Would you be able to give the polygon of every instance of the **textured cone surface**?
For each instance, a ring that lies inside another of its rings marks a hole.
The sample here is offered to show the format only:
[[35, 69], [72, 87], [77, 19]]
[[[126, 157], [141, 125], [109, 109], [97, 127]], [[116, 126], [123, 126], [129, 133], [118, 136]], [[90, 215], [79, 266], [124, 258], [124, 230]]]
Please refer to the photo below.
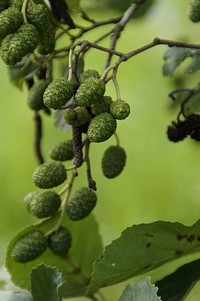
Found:
[[48, 25], [50, 21], [49, 11], [45, 5], [40, 4], [36, 5], [35, 4], [33, 5], [29, 5], [27, 11], [27, 17], [28, 23], [29, 23], [35, 26], [39, 32], [43, 32]]
[[110, 112], [115, 119], [123, 120], [124, 119], [128, 117], [130, 113], [130, 107], [128, 103], [122, 100], [117, 100], [113, 102], [112, 103], [110, 107]]
[[33, 110], [38, 111], [44, 107], [43, 99], [43, 95], [45, 90], [48, 85], [48, 83], [45, 79], [41, 79], [33, 85], [29, 91], [28, 96], [28, 100], [27, 98], [28, 104], [28, 106]]
[[65, 228], [64, 227], [60, 227], [57, 231], [51, 234], [48, 238], [48, 246], [54, 254], [58, 255], [59, 256], [66, 256], [68, 252], [71, 245], [72, 239], [70, 232]]
[[12, 251], [11, 256], [14, 260], [21, 263], [25, 263], [33, 260], [40, 256], [46, 249], [47, 247], [47, 241], [43, 233], [39, 231], [32, 231], [19, 239], [14, 246]]
[[88, 137], [91, 142], [96, 142], [96, 143], [105, 141], [108, 139], [115, 133], [116, 129], [117, 126], [116, 121], [111, 114], [107, 113], [101, 113], [93, 118], [90, 123], [88, 129]]
[[97, 201], [97, 197], [96, 195], [93, 191], [86, 187], [83, 187], [76, 191], [72, 194], [67, 205], [67, 209], [66, 209], [70, 219], [75, 220], [79, 220], [84, 218], [87, 216], [88, 216], [95, 206]]
[[105, 177], [110, 178], [114, 178], [120, 174], [124, 168], [126, 161], [126, 155], [125, 151], [122, 147], [118, 146], [110, 146], [104, 153], [102, 160], [102, 170]]
[[41, 192], [37, 191], [31, 191], [33, 192], [29, 192], [24, 198], [25, 199], [23, 199], [26, 210], [30, 213], [30, 203], [37, 194]]
[[11, 34], [15, 32], [23, 23], [23, 17], [20, 11], [14, 7], [9, 7], [0, 13], [0, 42], [9, 34]]
[[59, 78], [52, 81], [46, 89], [44, 93], [43, 100], [45, 105], [50, 108], [57, 109], [58, 109], [64, 105], [70, 100], [73, 95], [73, 87], [72, 83], [63, 77], [64, 78]]
[[80, 126], [85, 124], [88, 120], [88, 118], [89, 118], [87, 109], [83, 107], [78, 106], [74, 108], [69, 108], [65, 111], [64, 118], [66, 122], [67, 123], [72, 126]]
[[55, 161], [54, 162], [46, 163], [43, 164], [38, 166], [33, 174], [32, 178], [33, 182], [37, 187], [46, 189], [55, 187], [61, 184], [65, 181], [67, 177], [66, 170], [64, 166], [61, 162]]
[[79, 87], [76, 93], [75, 98], [76, 102], [81, 106], [90, 107], [92, 103], [98, 102], [98, 100], [102, 98], [105, 92], [105, 83], [99, 79], [92, 77], [90, 77], [84, 81]]
[[195, 22], [200, 22], [200, 1], [198, 0], [192, 0], [191, 2], [190, 0], [189, 14], [189, 18], [192, 22], [197, 23]]
[[74, 155], [73, 154], [72, 140], [68, 140], [56, 144], [50, 149], [49, 153], [49, 157], [54, 160], [59, 161], [63, 161], [72, 160]]
[[40, 32], [39, 39], [39, 44], [37, 49], [39, 53], [45, 55], [52, 52], [54, 50], [55, 46], [55, 29], [53, 25], [51, 24], [49, 24], [48, 27], [45, 28], [45, 31]]
[[92, 104], [91, 107], [91, 111], [93, 115], [98, 115], [102, 113], [107, 112], [109, 113], [110, 112], [110, 108], [111, 104], [113, 101], [111, 97], [109, 96], [103, 96], [103, 98], [97, 102]]
[[32, 53], [37, 46], [39, 41], [38, 32], [36, 28], [32, 25], [30, 24], [24, 24], [13, 34], [7, 35], [3, 40], [1, 44], [0, 53], [3, 60], [5, 64], [10, 65], [14, 65], [19, 62], [20, 62], [23, 57], [28, 54]]
[[61, 204], [61, 200], [59, 196], [56, 192], [52, 191], [42, 191], [44, 192], [39, 192], [33, 196], [30, 202], [29, 207], [30, 214], [31, 214], [38, 218], [45, 218], [53, 216], [58, 210], [59, 209]]
[[99, 78], [100, 77], [98, 71], [91, 69], [89, 69], [87, 70], [80, 75], [79, 81], [80, 85], [82, 83], [87, 79], [91, 77], [95, 78]]

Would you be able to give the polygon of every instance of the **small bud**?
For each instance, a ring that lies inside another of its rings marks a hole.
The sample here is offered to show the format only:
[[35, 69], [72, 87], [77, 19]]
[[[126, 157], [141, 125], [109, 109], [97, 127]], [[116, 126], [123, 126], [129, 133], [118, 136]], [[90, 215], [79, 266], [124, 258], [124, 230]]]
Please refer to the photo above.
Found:
[[11, 257], [17, 262], [21, 263], [25, 263], [33, 260], [40, 256], [46, 249], [47, 247], [47, 242], [46, 238], [42, 232], [40, 231], [35, 230], [21, 237], [15, 244], [11, 253]]
[[43, 164], [38, 166], [33, 174], [32, 178], [33, 182], [37, 187], [46, 189], [55, 187], [61, 184], [66, 180], [67, 176], [65, 167], [62, 163], [58, 161], [54, 161], [54, 162], [47, 163], [43, 163]]
[[95, 206], [97, 201], [97, 197], [95, 193], [93, 191], [86, 187], [83, 187], [74, 192], [71, 196], [67, 205], [67, 207], [66, 209], [70, 219], [73, 220], [80, 220], [88, 216]]

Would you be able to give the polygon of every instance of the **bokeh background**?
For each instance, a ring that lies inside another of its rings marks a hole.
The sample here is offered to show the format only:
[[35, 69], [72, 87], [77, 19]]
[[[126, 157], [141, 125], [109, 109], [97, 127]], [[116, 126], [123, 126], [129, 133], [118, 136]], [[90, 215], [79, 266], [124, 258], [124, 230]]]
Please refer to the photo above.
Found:
[[[97, 183], [99, 201], [94, 213], [98, 222], [104, 246], [118, 237], [123, 229], [134, 224], [154, 222], [158, 220], [175, 221], [190, 225], [199, 219], [200, 205], [200, 143], [187, 139], [177, 144], [169, 142], [166, 135], [166, 129], [170, 122], [176, 118], [179, 107], [174, 105], [167, 95], [176, 85], [175, 80], [162, 77], [163, 54], [167, 50], [167, 46], [158, 46], [137, 56], [120, 66], [118, 76], [122, 98], [131, 104], [131, 114], [129, 118], [118, 123], [118, 132], [122, 146], [127, 150], [127, 164], [125, 170], [118, 178], [111, 180], [104, 178], [101, 169], [101, 161], [102, 155], [107, 146], [115, 143], [114, 137], [102, 144], [92, 145], [91, 150], [93, 176]], [[33, 112], [28, 109], [26, 102], [27, 92], [25, 86], [21, 91], [9, 83], [6, 68], [0, 60], [0, 89], [1, 93], [0, 116], [0, 205], [0, 267], [3, 266], [6, 247], [9, 241], [18, 230], [35, 221], [25, 210], [22, 201], [26, 193], [34, 189], [31, 179], [32, 174], [37, 165], [33, 150]], [[157, 0], [144, 18], [133, 19], [124, 31], [117, 48], [122, 51], [130, 51], [152, 41], [154, 37], [160, 37], [168, 39], [179, 39], [199, 43], [199, 25], [191, 23], [187, 18], [188, 10], [188, 0]], [[51, 118], [44, 116], [44, 134], [42, 146], [46, 158], [49, 149], [53, 144], [70, 136], [70, 132], [64, 133], [53, 125], [53, 115]], [[92, 16], [98, 19], [108, 17], [120, 15], [120, 11], [112, 3], [112, 11], [108, 5], [106, 9], [96, 1], [85, 1], [82, 6], [94, 8], [90, 11]], [[154, 281], [173, 271], [176, 267], [199, 257], [195, 254], [158, 269], [149, 274]], [[93, 49], [86, 58], [86, 69], [93, 68], [102, 71], [106, 56]], [[107, 288], [102, 291], [108, 300], [117, 301], [126, 283], [134, 283], [142, 277], [137, 277], [122, 284]], [[200, 286], [197, 285], [188, 297], [187, 301], [199, 300]], [[79, 187], [86, 184], [83, 167], [75, 186]], [[188, 87], [195, 85], [198, 80], [198, 73], [195, 81], [187, 75], [183, 80]], [[109, 83], [107, 93], [115, 97], [114, 87]], [[95, 39], [95, 31], [87, 37]]]

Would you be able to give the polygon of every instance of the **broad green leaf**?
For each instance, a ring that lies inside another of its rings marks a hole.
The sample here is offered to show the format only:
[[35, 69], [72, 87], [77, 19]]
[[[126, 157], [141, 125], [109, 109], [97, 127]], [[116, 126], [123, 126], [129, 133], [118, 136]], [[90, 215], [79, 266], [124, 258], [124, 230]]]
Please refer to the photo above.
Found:
[[173, 223], [162, 221], [152, 223], [136, 225], [128, 228], [122, 232], [121, 236], [106, 247], [101, 259], [94, 264], [94, 270], [91, 283], [88, 290], [88, 294], [91, 294], [100, 288], [118, 283], [134, 276], [139, 275], [156, 268], [166, 263], [179, 258], [185, 255], [200, 251], [200, 221], [189, 227], [179, 223]]
[[23, 58], [22, 61], [13, 66], [9, 66], [8, 69], [8, 73], [10, 81], [14, 84], [19, 88], [20, 88], [21, 90], [24, 79], [34, 75], [37, 71], [38, 70], [38, 66], [37, 64], [32, 62], [31, 58], [28, 56], [27, 56]]
[[193, 73], [197, 72], [200, 68], [200, 52], [198, 49], [194, 54], [192, 58], [192, 60], [190, 64], [185, 68], [185, 72], [192, 74]]
[[196, 260], [192, 262], [184, 265], [179, 268], [173, 273], [164, 278], [156, 283], [156, 286], [158, 286], [158, 292], [159, 296], [161, 296], [163, 300], [172, 301], [184, 301], [187, 296], [196, 283], [200, 280], [200, 260]]
[[166, 76], [172, 76], [177, 67], [188, 57], [192, 56], [192, 54], [194, 51], [193, 49], [187, 48], [172, 47], [168, 49], [164, 55], [165, 62], [163, 66], [163, 75]]
[[0, 300], [5, 301], [33, 301], [31, 294], [28, 291], [24, 290], [17, 290], [13, 291], [0, 291]]
[[51, 219], [28, 227], [20, 231], [10, 242], [7, 250], [6, 263], [7, 268], [10, 273], [13, 282], [23, 288], [26, 288], [30, 290], [30, 279], [29, 275], [32, 269], [39, 264], [43, 263], [48, 266], [56, 266], [61, 273], [65, 282], [60, 289], [61, 297], [74, 297], [84, 294], [91, 277], [93, 262], [101, 255], [102, 249], [101, 240], [98, 231], [98, 227], [92, 215], [80, 221], [73, 222], [66, 217], [65, 218], [62, 226], [68, 228], [72, 236], [72, 245], [69, 251], [67, 259], [61, 258], [51, 253], [50, 250], [46, 250], [40, 257], [35, 260], [25, 264], [15, 262], [11, 257], [11, 251], [16, 241], [25, 234], [34, 229], [38, 229], [44, 231], [45, 233], [51, 229], [55, 225], [58, 220], [58, 216]]
[[151, 284], [150, 279], [150, 277], [145, 277], [145, 278], [133, 286], [129, 284], [126, 287], [119, 300], [120, 301], [142, 301], [146, 300], [151, 301], [161, 301], [160, 296], [159, 298], [157, 294], [158, 288]]
[[37, 266], [37, 267], [32, 269], [31, 274], [31, 289], [33, 300], [34, 301], [42, 301], [46, 300], [51, 301], [60, 301], [60, 297], [58, 292], [58, 288], [62, 286], [64, 282], [60, 272], [59, 272], [57, 268], [53, 267], [48, 267], [42, 264]]

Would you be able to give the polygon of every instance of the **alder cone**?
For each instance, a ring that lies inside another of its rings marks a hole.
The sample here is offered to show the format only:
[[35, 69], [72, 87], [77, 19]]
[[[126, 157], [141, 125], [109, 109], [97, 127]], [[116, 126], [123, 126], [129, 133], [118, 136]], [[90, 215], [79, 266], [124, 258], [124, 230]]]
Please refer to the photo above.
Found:
[[62, 78], [58, 78], [54, 80], [49, 84], [44, 93], [43, 98], [44, 103], [47, 107], [55, 109], [59, 109], [60, 108], [64, 105], [72, 98], [73, 94], [73, 86], [71, 82], [63, 77]]
[[76, 220], [80, 220], [84, 218], [90, 214], [90, 213], [96, 205], [97, 199], [96, 193], [86, 187], [83, 187], [74, 192], [71, 196], [67, 205], [67, 206], [66, 210], [70, 219], [76, 221]]
[[48, 246], [53, 253], [59, 256], [67, 256], [67, 254], [71, 246], [72, 238], [70, 233], [67, 228], [61, 227], [60, 228], [49, 236], [47, 242], [48, 240]]
[[33, 110], [38, 111], [43, 108], [44, 108], [43, 97], [44, 92], [46, 88], [48, 85], [48, 81], [44, 80], [46, 79], [43, 79], [39, 80], [35, 83], [34, 84], [30, 89], [28, 94], [27, 103], [28, 101], [28, 106]]
[[22, 60], [23, 57], [33, 52], [37, 46], [39, 41], [38, 32], [36, 28], [33, 25], [29, 24], [23, 24], [14, 34], [10, 34], [6, 36], [3, 40], [1, 44], [0, 52], [2, 59], [6, 65], [14, 65]]
[[72, 160], [74, 155], [73, 153], [72, 140], [65, 140], [67, 141], [60, 142], [54, 145], [49, 151], [49, 157], [54, 160], [59, 161], [65, 161]]
[[64, 114], [64, 118], [67, 124], [71, 125], [72, 126], [76, 126], [74, 127], [80, 126], [86, 124], [89, 118], [88, 112], [86, 108], [84, 107], [77, 106], [74, 108], [70, 108], [66, 109], [65, 113]]
[[46, 249], [47, 247], [47, 241], [45, 235], [40, 231], [32, 231], [19, 239], [14, 246], [12, 251], [11, 254], [12, 259], [13, 259], [17, 262], [21, 263], [25, 263], [33, 260], [40, 256]]
[[192, 0], [190, 1], [189, 14], [189, 19], [193, 22], [195, 23], [200, 22], [200, 1], [198, 0]]
[[97, 71], [93, 69], [89, 69], [87, 70], [81, 74], [80, 73], [79, 83], [81, 84], [87, 79], [91, 77], [95, 78], [99, 78], [100, 76], [98, 72], [99, 71]]
[[26, 210], [30, 213], [30, 204], [34, 197], [39, 193], [41, 192], [38, 191], [31, 191], [33, 192], [29, 192], [24, 198], [25, 199], [23, 199]]
[[98, 78], [90, 77], [89, 77], [79, 86], [75, 95], [75, 100], [79, 106], [90, 107], [92, 103], [98, 102], [103, 96], [105, 92], [105, 83], [99, 79]]
[[0, 15], [0, 44], [4, 38], [8, 35], [14, 33], [23, 23], [23, 17], [20, 11], [14, 7], [9, 7], [1, 12]]
[[66, 180], [67, 176], [66, 170], [64, 165], [60, 162], [58, 161], [54, 161], [49, 163], [44, 163], [38, 166], [33, 174], [32, 178], [33, 182], [37, 187], [45, 189], [52, 188], [57, 186], [61, 184]]
[[117, 101], [113, 101], [110, 106], [110, 112], [115, 119], [123, 120], [124, 119], [128, 117], [130, 113], [130, 107], [128, 103], [123, 100], [115, 100]]
[[45, 218], [53, 216], [57, 212], [60, 207], [61, 203], [61, 200], [59, 196], [56, 192], [52, 191], [41, 191], [43, 192], [39, 192], [32, 196], [32, 197], [29, 204], [29, 210], [30, 214], [31, 214], [38, 218]]
[[94, 117], [91, 121], [88, 127], [88, 132], [87, 132], [89, 140], [92, 142], [97, 142], [95, 143], [103, 142], [107, 140], [115, 133], [116, 129], [117, 126], [116, 121], [113, 116], [109, 113], [105, 112], [106, 113], [102, 113]]
[[110, 113], [110, 107], [113, 101], [111, 97], [109, 96], [103, 96], [102, 99], [101, 99], [97, 102], [92, 104], [91, 107], [91, 111], [93, 115], [98, 115], [102, 113], [106, 112]]
[[126, 153], [124, 149], [122, 147], [118, 146], [110, 146], [104, 153], [102, 160], [102, 170], [105, 177], [110, 178], [114, 178], [118, 176], [121, 173], [125, 166], [126, 162]]

